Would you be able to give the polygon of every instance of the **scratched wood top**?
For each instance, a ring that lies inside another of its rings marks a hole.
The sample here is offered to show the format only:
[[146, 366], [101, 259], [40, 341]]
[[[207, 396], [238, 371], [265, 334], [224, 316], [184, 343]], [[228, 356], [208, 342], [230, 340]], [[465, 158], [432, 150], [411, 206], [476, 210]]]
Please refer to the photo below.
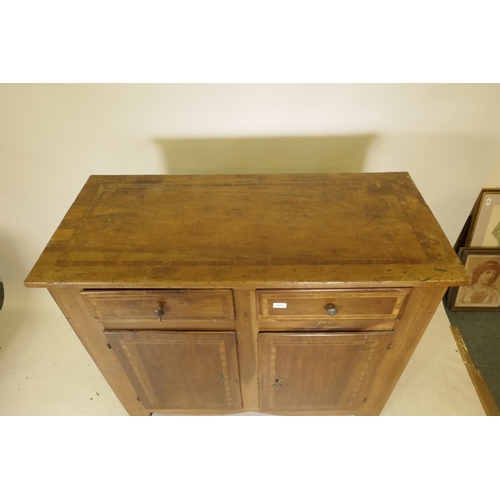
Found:
[[449, 286], [468, 283], [468, 277], [439, 225], [407, 173], [367, 173], [363, 174], [299, 174], [172, 176], [91, 176], [64, 218], [26, 280], [26, 286], [75, 285], [99, 287], [252, 286], [299, 284], [306, 286], [367, 285]]

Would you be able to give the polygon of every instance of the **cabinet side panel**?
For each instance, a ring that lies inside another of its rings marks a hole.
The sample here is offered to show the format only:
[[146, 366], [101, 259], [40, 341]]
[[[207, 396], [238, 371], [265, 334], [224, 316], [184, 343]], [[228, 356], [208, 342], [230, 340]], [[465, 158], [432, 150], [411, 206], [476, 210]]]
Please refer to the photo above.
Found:
[[362, 406], [356, 415], [379, 415], [395, 387], [423, 334], [434, 314], [447, 288], [424, 288], [414, 288], [410, 296], [401, 321], [396, 326], [391, 348], [387, 352], [373, 381], [372, 389], [366, 403]]
[[137, 394], [129, 380], [113, 350], [108, 347], [108, 342], [103, 333], [103, 327], [92, 315], [82, 299], [79, 289], [73, 288], [53, 288], [48, 289], [55, 301], [58, 305], [89, 354], [116, 395], [126, 410], [131, 415], [149, 415], [137, 398]]

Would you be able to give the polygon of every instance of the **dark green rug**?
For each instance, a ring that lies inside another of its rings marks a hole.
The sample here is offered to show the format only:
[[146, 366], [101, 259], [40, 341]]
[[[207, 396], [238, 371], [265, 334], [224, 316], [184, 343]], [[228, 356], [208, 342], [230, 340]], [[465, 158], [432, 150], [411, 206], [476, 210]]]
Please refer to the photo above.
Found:
[[451, 325], [458, 327], [475, 367], [479, 370], [495, 401], [496, 405], [500, 408], [500, 312], [451, 311], [443, 300], [444, 307], [449, 319]]

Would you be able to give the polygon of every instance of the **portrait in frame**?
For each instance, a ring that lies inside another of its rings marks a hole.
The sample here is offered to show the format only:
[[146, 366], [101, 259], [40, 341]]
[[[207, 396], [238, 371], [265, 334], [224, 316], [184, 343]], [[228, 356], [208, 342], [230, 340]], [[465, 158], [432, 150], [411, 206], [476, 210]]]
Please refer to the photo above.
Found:
[[449, 302], [448, 304], [451, 310], [475, 311], [500, 311], [500, 249], [490, 248], [466, 247], [460, 249], [459, 256], [471, 279], [470, 285], [465, 286], [450, 288]]

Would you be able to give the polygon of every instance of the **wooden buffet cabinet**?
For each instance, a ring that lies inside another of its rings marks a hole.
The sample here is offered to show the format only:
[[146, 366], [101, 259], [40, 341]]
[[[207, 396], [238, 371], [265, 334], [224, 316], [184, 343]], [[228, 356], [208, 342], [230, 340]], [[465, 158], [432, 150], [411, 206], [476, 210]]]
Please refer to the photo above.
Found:
[[468, 283], [468, 276], [407, 172], [365, 174], [293, 174], [174, 176], [91, 176], [76, 199], [27, 278], [25, 286], [47, 288], [128, 413], [132, 415], [167, 414], [218, 414], [258, 411], [271, 414], [312, 415], [376, 415], [381, 412], [447, 288]]

